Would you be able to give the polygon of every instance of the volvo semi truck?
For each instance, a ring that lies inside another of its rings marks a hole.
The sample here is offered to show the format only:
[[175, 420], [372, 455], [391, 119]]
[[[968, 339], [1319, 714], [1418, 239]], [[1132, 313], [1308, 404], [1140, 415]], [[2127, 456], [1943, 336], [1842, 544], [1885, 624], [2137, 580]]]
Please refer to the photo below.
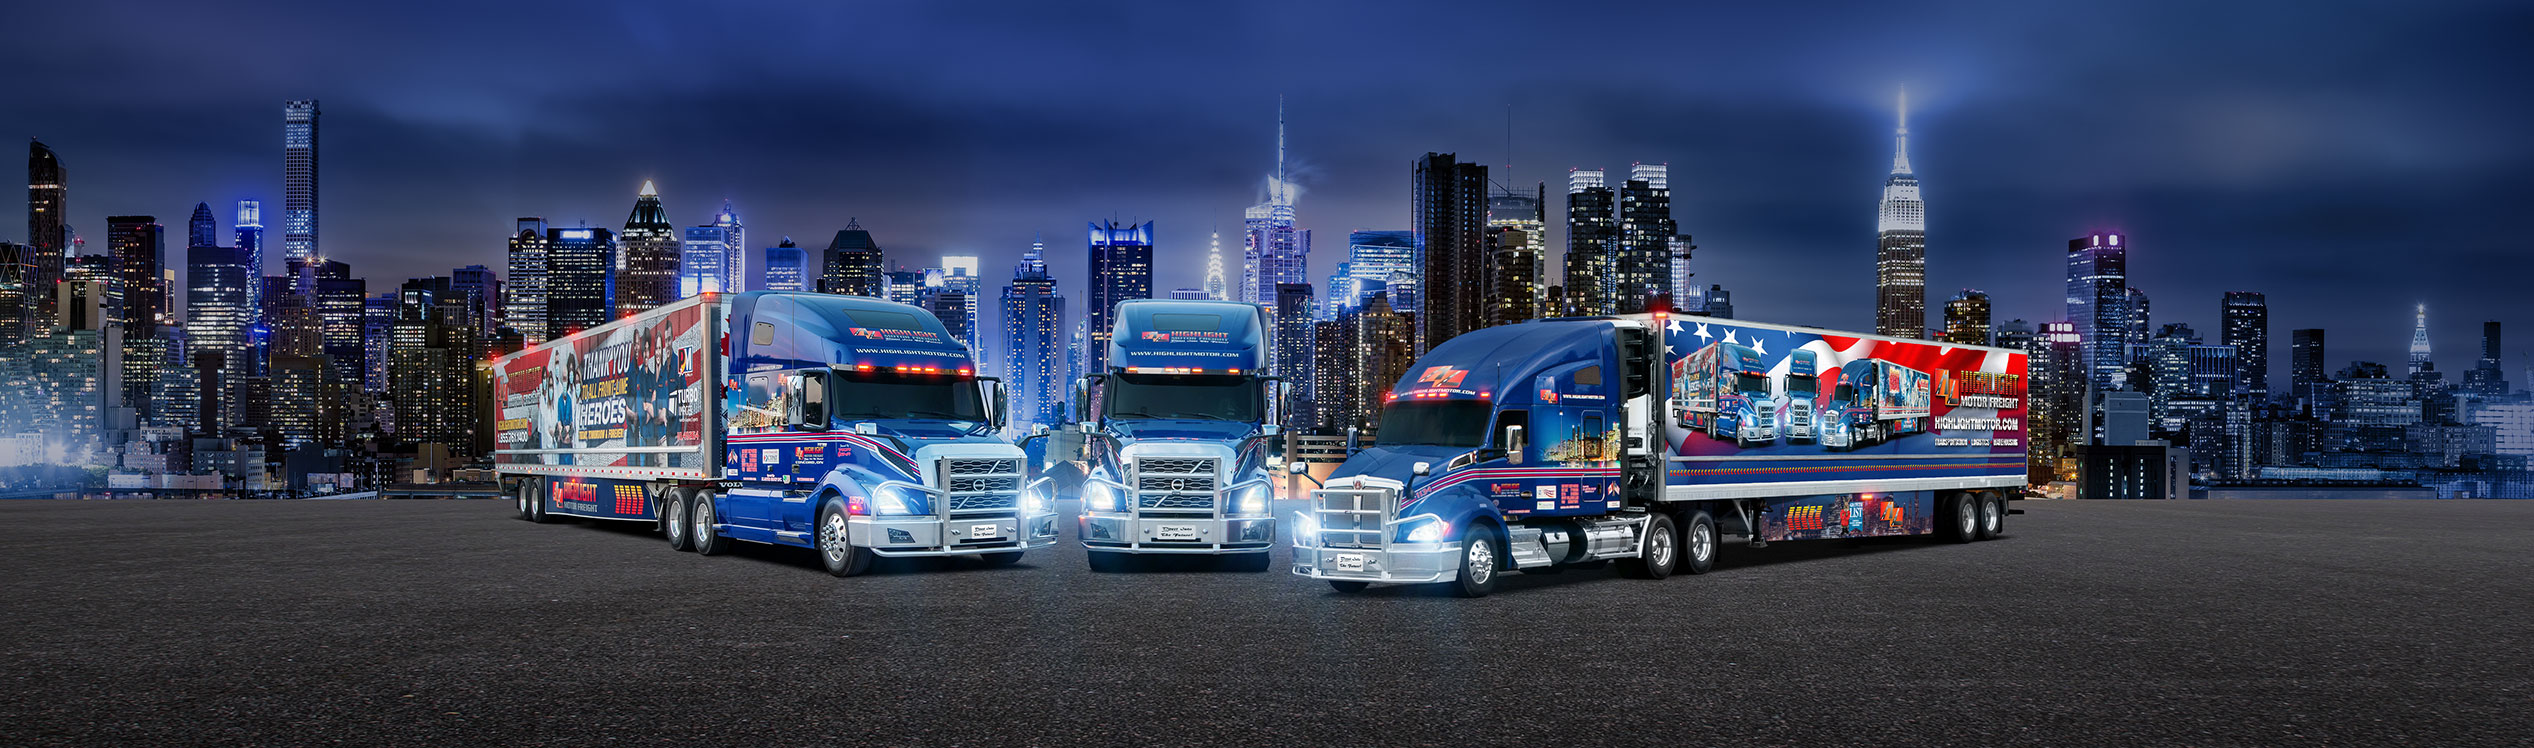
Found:
[[1836, 383], [1821, 413], [1825, 432], [1821, 443], [1833, 449], [1844, 450], [1870, 446], [1896, 438], [1925, 432], [1931, 412], [1931, 379], [1928, 373], [1891, 361], [1869, 359], [1852, 361], [1840, 366], [1832, 380]]
[[1078, 428], [1085, 436], [1086, 473], [1079, 490], [1084, 506], [1077, 527], [1093, 570], [1114, 571], [1129, 565], [1141, 554], [1219, 555], [1240, 570], [1267, 571], [1275, 534], [1267, 448], [1275, 429], [1268, 424], [1264, 307], [1234, 301], [1139, 300], [1120, 303], [1108, 345], [1107, 370], [1086, 376], [1078, 385]]
[[[1755, 546], [1789, 540], [1930, 534], [1965, 542], [2003, 533], [2007, 498], [2025, 483], [2023, 352], [1749, 322], [1657, 314], [1524, 322], [1463, 333], [1431, 349], [1386, 395], [1373, 445], [1347, 457], [1292, 522], [1293, 571], [1351, 593], [1374, 583], [1445, 583], [1464, 596], [1485, 595], [1505, 573], [1614, 562], [1629, 576], [1657, 578], [1712, 569], [1721, 537], [1743, 535]], [[1929, 429], [1836, 453], [1820, 445], [1755, 442], [1734, 429], [1711, 428], [1708, 413], [1741, 417], [1714, 403], [1737, 391], [1755, 400], [1785, 389], [1803, 351], [1824, 373], [1834, 368], [1946, 381], [1947, 400], [1930, 404]]]
[[541, 522], [567, 517], [656, 525], [673, 548], [714, 556], [742, 541], [813, 548], [829, 573], [847, 577], [866, 571], [878, 557], [974, 555], [996, 565], [1017, 561], [1025, 550], [1053, 545], [1057, 532], [1049, 495], [1026, 491], [1022, 450], [998, 436], [1003, 398], [1000, 382], [977, 376], [972, 355], [931, 314], [915, 307], [866, 298], [805, 293], [702, 294], [504, 356], [492, 363], [497, 473], [520, 518]]

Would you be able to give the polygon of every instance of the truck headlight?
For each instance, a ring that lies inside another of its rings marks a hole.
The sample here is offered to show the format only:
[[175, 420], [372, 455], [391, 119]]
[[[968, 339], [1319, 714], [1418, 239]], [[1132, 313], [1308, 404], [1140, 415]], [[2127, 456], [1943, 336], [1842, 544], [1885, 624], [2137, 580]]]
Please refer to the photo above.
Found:
[[1437, 517], [1423, 516], [1402, 522], [1396, 532], [1400, 542], [1411, 543], [1428, 543], [1441, 542], [1449, 536], [1449, 524]]
[[1268, 482], [1258, 481], [1237, 486], [1229, 492], [1229, 506], [1231, 514], [1242, 516], [1264, 516], [1269, 513], [1273, 490]]
[[1043, 480], [1026, 487], [1022, 492], [1020, 498], [1020, 507], [1023, 514], [1035, 514], [1046, 513], [1052, 505], [1052, 500], [1047, 494], [1048, 481]]
[[929, 494], [920, 488], [904, 485], [883, 485], [873, 491], [871, 497], [874, 514], [881, 516], [897, 516], [927, 514]]
[[1113, 484], [1096, 480], [1086, 481], [1084, 498], [1086, 510], [1096, 512], [1115, 512], [1122, 511], [1121, 502], [1122, 492]]
[[1307, 548], [1315, 546], [1318, 538], [1318, 528], [1315, 520], [1309, 513], [1297, 513], [1292, 526], [1293, 545], [1298, 548]]

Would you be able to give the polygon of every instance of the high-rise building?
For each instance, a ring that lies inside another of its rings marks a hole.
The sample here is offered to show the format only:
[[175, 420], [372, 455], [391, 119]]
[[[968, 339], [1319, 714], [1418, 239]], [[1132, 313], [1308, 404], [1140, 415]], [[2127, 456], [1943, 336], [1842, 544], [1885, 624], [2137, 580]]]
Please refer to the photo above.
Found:
[[284, 259], [310, 259], [320, 255], [318, 244], [318, 102], [312, 99], [285, 102], [285, 178]]
[[1700, 313], [1706, 316], [1721, 319], [1734, 319], [1733, 305], [1730, 291], [1719, 284], [1711, 284], [1704, 296], [1702, 309]]
[[1673, 237], [1669, 243], [1669, 256], [1672, 287], [1670, 292], [1673, 308], [1681, 308], [1686, 299], [1700, 294], [1690, 266], [1696, 249], [1692, 236], [1682, 233]]
[[1002, 293], [1004, 331], [1002, 364], [1011, 387], [1011, 423], [1055, 425], [1063, 420], [1062, 404], [1065, 399], [1065, 340], [1064, 309], [1065, 301], [1044, 260], [1044, 243], [1035, 240]]
[[352, 388], [365, 379], [365, 347], [369, 342], [365, 335], [364, 302], [367, 292], [365, 280], [351, 275], [347, 264], [331, 260], [320, 260], [314, 263], [311, 303], [321, 329], [321, 351], [328, 360], [328, 371], [334, 381]]
[[1333, 319], [1337, 313], [1360, 306], [1371, 293], [1386, 292], [1393, 298], [1414, 299], [1416, 266], [1415, 261], [1414, 231], [1378, 231], [1358, 230], [1349, 235], [1349, 257], [1331, 278], [1329, 295], [1322, 306], [1329, 312], [1321, 316]]
[[1313, 287], [1306, 283], [1282, 283], [1275, 288], [1274, 304], [1270, 308], [1274, 335], [1269, 370], [1282, 380], [1277, 387], [1280, 397], [1278, 412], [1286, 428], [1311, 428], [1314, 411], [1312, 387], [1313, 381]]
[[2126, 310], [2128, 317], [2128, 343], [2142, 343], [2153, 339], [2151, 319], [2151, 303], [2146, 294], [2135, 285], [2126, 288]]
[[482, 265], [469, 265], [453, 269], [450, 278], [451, 291], [463, 295], [467, 303], [469, 320], [475, 324], [480, 333], [488, 335], [498, 330], [502, 306], [502, 284], [497, 274], [489, 267]]
[[198, 203], [188, 220], [188, 248], [199, 246], [218, 246], [216, 234], [217, 230], [216, 221], [207, 203]]
[[837, 233], [824, 253], [818, 290], [825, 293], [884, 298], [884, 274], [883, 253], [868, 231], [859, 226], [858, 219], [849, 219], [848, 226]]
[[2042, 486], [2063, 479], [2061, 468], [2074, 454], [2074, 446], [2084, 443], [2085, 405], [2088, 382], [2082, 359], [2082, 337], [2071, 322], [2045, 323], [2021, 350], [2027, 351], [2028, 447], [2028, 481]]
[[1563, 315], [1586, 316], [1604, 314], [1610, 310], [1605, 303], [1615, 292], [1615, 270], [1610, 267], [1618, 249], [1619, 231], [1616, 214], [1616, 195], [1606, 184], [1606, 173], [1600, 169], [1570, 169], [1567, 199], [1567, 246], [1564, 261], [1564, 299], [1560, 300]]
[[1944, 342], [1973, 345], [1991, 345], [1991, 304], [1989, 296], [1985, 292], [1965, 288], [1946, 303], [1943, 333], [1940, 339]]
[[[363, 390], [382, 393], [390, 386], [389, 368], [394, 330], [400, 298], [399, 290], [365, 296], [363, 310], [364, 339], [373, 343], [365, 347], [363, 359], [364, 373], [360, 385]], [[543, 326], [541, 321], [537, 327], [542, 338]], [[509, 328], [515, 333], [520, 332], [514, 328]], [[391, 341], [382, 344], [376, 341]]]
[[[259, 282], [250, 285], [248, 309], [259, 316], [250, 322], [250, 328], [261, 323], [260, 312], [264, 307], [262, 278], [266, 270], [264, 249], [264, 228], [260, 219], [260, 201], [242, 199], [238, 204], [236, 219], [233, 226], [234, 245], [242, 254], [248, 268], [252, 270]], [[223, 363], [233, 371], [237, 371], [235, 360]]]
[[805, 251], [789, 237], [784, 237], [777, 245], [765, 249], [764, 274], [764, 290], [802, 292], [812, 290], [810, 280], [813, 276], [807, 271]]
[[1089, 291], [1085, 322], [1088, 326], [1083, 351], [1085, 372], [1107, 371], [1108, 346], [1118, 305], [1124, 301], [1152, 298], [1153, 222], [1120, 224], [1114, 221], [1089, 223]]
[[1489, 282], [1485, 316], [1488, 325], [1509, 324], [1546, 316], [1541, 304], [1545, 291], [1543, 268], [1545, 248], [1545, 183], [1541, 182], [1529, 193], [1503, 191], [1490, 194], [1485, 243], [1489, 259]]
[[926, 290], [926, 273], [901, 267], [883, 273], [881, 298], [895, 303], [919, 305]]
[[2252, 399], [2265, 399], [2269, 393], [2268, 370], [2268, 313], [2265, 296], [2259, 292], [2229, 291], [2223, 297], [2220, 343], [2235, 347], [2236, 365], [2240, 380], [2236, 386], [2237, 392]]
[[678, 283], [681, 242], [679, 231], [667, 218], [654, 184], [646, 179], [618, 239], [614, 315], [632, 315], [664, 305], [679, 298]]
[[1907, 103], [1905, 91], [1899, 98], [1899, 125], [1896, 131], [1893, 169], [1886, 182], [1879, 207], [1877, 265], [1877, 334], [1913, 339], [1925, 337], [1925, 211], [1919, 183], [1907, 159]]
[[2435, 370], [2432, 358], [2432, 350], [2425, 315], [2425, 304], [2419, 304], [2416, 310], [2415, 325], [2408, 351], [2408, 373], [2410, 377], [2417, 378], [2423, 374]]
[[1625, 314], [1643, 312], [1671, 290], [1671, 244], [1677, 233], [1677, 224], [1672, 215], [1667, 164], [1632, 164], [1629, 177], [1618, 190], [1618, 245], [1609, 267], [1611, 276], [1607, 284], [1615, 294], [1603, 303], [1611, 312]]
[[1218, 230], [1211, 234], [1207, 267], [1203, 289], [1205, 299], [1214, 300], [1230, 300], [1229, 290], [1224, 271], [1221, 250], [1221, 238]]
[[44, 330], [39, 325], [42, 304], [38, 299], [37, 250], [31, 245], [0, 242], [0, 358], [4, 358]]
[[250, 265], [247, 253], [243, 248], [206, 245], [188, 248], [185, 329], [189, 339], [189, 359], [199, 363], [215, 352], [221, 369], [237, 367], [241, 372], [253, 352], [249, 332], [258, 316], [254, 291], [263, 285], [262, 275]]
[[[389, 344], [393, 418], [397, 435], [408, 442], [445, 444], [454, 452], [467, 453], [475, 441], [474, 377], [481, 346], [473, 326], [465, 317], [465, 298], [444, 298], [439, 292], [447, 279], [418, 279], [400, 288], [397, 316]], [[558, 258], [578, 258], [591, 253], [583, 248], [606, 229], [560, 229], [556, 232], [597, 232], [588, 237], [555, 242]], [[585, 272], [558, 264], [556, 299], [577, 299], [578, 286], [565, 283], [570, 273]]]
[[1417, 349], [1421, 352], [1487, 324], [1485, 283], [1487, 259], [1484, 248], [1488, 177], [1485, 165], [1458, 162], [1454, 153], [1428, 153], [1416, 162], [1412, 171], [1411, 220], [1416, 240], [1419, 308], [1415, 316]]
[[2481, 355], [2474, 368], [2464, 374], [2464, 385], [2466, 390], [2487, 399], [2501, 398], [2509, 393], [2509, 386], [2503, 372], [2500, 322], [2493, 320], [2483, 322], [2481, 342]]
[[151, 216], [112, 216], [108, 218], [109, 250], [116, 281], [124, 297], [121, 321], [125, 325], [126, 339], [155, 335], [157, 325], [168, 312], [160, 273], [165, 257], [164, 228]]
[[1346, 310], [1332, 320], [1314, 324], [1315, 351], [1314, 392], [1320, 426], [1339, 431], [1354, 427], [1368, 437], [1377, 425], [1386, 390], [1405, 374], [1416, 355], [1412, 349], [1413, 320], [1391, 308], [1386, 292], [1372, 292], [1361, 305]]
[[987, 353], [981, 346], [982, 327], [979, 323], [978, 304], [983, 289], [980, 273], [980, 259], [975, 256], [943, 256], [941, 268], [929, 268], [922, 274], [924, 290], [922, 295], [928, 299], [927, 307], [941, 317], [945, 325], [972, 350], [982, 365]]
[[2326, 393], [2318, 391], [2329, 382], [2325, 348], [2326, 340], [2325, 330], [2317, 328], [2291, 330], [2291, 393], [2300, 399], [2301, 406], [2310, 412], [2319, 397]]
[[58, 324], [53, 287], [62, 279], [65, 263], [71, 251], [70, 237], [66, 222], [66, 173], [56, 153], [39, 141], [31, 141], [28, 168], [28, 245], [34, 250], [26, 256], [30, 279], [28, 283], [32, 320], [27, 335], [42, 334]]
[[606, 229], [582, 226], [573, 228], [551, 228], [547, 231], [546, 252], [546, 339], [557, 338], [604, 324], [617, 318], [611, 303], [617, 298], [615, 273], [618, 244], [613, 233]]
[[520, 332], [526, 342], [532, 345], [548, 341], [551, 331], [548, 315], [549, 297], [549, 259], [551, 244], [549, 228], [543, 218], [523, 217], [518, 219], [508, 245], [507, 266], [510, 280], [502, 317], [508, 326]]
[[60, 322], [45, 335], [37, 336], [28, 354], [37, 407], [49, 420], [44, 433], [54, 453], [64, 455], [72, 465], [92, 451], [109, 431], [131, 426], [132, 415], [125, 405], [126, 383], [121, 379], [130, 368], [122, 358], [127, 348], [123, 326], [107, 311], [107, 280], [99, 279], [68, 279], [56, 285], [54, 307], [60, 313]]
[[2068, 241], [2066, 315], [2080, 341], [2081, 363], [2090, 389], [2109, 389], [2122, 382], [2126, 368], [2130, 325], [2126, 265], [2126, 248], [2119, 233], [2085, 235]]
[[1284, 121], [1281, 100], [1279, 105], [1276, 170], [1268, 179], [1266, 199], [1245, 212], [1245, 276], [1242, 293], [1244, 302], [1272, 305], [1277, 301], [1278, 287], [1283, 284], [1309, 284], [1307, 261], [1310, 245], [1310, 231], [1296, 228], [1295, 199], [1297, 193], [1286, 172]]
[[706, 293], [738, 292], [744, 289], [746, 273], [744, 229], [731, 203], [727, 200], [713, 223], [690, 227], [684, 230], [683, 251], [679, 266], [679, 295], [683, 297]]
[[1174, 300], [1213, 300], [1203, 288], [1174, 288], [1169, 293], [1168, 298]]

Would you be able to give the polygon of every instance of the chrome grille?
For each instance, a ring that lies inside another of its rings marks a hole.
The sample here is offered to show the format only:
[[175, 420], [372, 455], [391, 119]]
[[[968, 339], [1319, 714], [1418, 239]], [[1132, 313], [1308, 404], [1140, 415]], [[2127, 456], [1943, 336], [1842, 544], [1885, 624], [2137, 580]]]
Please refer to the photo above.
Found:
[[1382, 534], [1393, 492], [1381, 489], [1323, 489], [1313, 491], [1314, 514], [1320, 531], [1319, 543], [1325, 547], [1350, 548], [1374, 548], [1382, 545]]
[[1211, 492], [1215, 490], [1215, 476], [1211, 474], [1201, 475], [1156, 475], [1149, 473], [1139, 473], [1137, 490], [1152, 492]]
[[1211, 493], [1198, 495], [1143, 494], [1139, 498], [1139, 508], [1146, 510], [1189, 510], [1210, 511], [1215, 508], [1215, 498]]
[[943, 510], [948, 513], [1009, 513], [1017, 508], [1020, 488], [1023, 480], [1021, 460], [1009, 458], [942, 458], [939, 467], [942, 487], [947, 494]]
[[948, 459], [943, 462], [945, 475], [1016, 474], [1020, 472], [1019, 461], [1011, 459]]
[[1217, 471], [1217, 458], [1183, 458], [1145, 457], [1136, 460], [1136, 469], [1141, 474], [1179, 474], [1188, 475], [1201, 474], [1211, 478]]
[[1017, 493], [1002, 493], [1000, 494], [955, 494], [950, 497], [949, 504], [950, 511], [957, 512], [991, 510], [1006, 510], [1015, 508], [1017, 504]]
[[969, 492], [1010, 492], [1017, 491], [1019, 487], [1019, 477], [1010, 475], [996, 476], [959, 476], [955, 475], [947, 480], [947, 490], [954, 493]]

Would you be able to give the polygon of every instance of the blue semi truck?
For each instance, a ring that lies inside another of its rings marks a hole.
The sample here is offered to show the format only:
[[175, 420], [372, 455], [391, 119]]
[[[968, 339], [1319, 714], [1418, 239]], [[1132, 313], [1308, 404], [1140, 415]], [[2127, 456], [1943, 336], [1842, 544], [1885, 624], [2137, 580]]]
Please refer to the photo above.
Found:
[[1266, 571], [1275, 537], [1274, 490], [1266, 459], [1275, 428], [1267, 424], [1266, 326], [1261, 306], [1234, 302], [1178, 300], [1137, 300], [1120, 303], [1109, 339], [1106, 370], [1087, 375], [1076, 387], [1076, 424], [1084, 439], [1084, 475], [1078, 489], [1085, 506], [1077, 528], [1094, 570], [1121, 570], [1141, 554], [1220, 555], [1241, 570]]
[[[1348, 456], [1293, 522], [1294, 571], [1351, 593], [1373, 583], [1445, 583], [1464, 596], [1487, 595], [1503, 573], [1615, 562], [1629, 575], [1650, 578], [1710, 570], [1722, 536], [1740, 534], [1757, 546], [1781, 540], [1932, 534], [1963, 542], [2002, 534], [2007, 498], [2025, 483], [2023, 352], [1728, 320], [1656, 315], [1529, 321], [1463, 333], [1429, 350], [1386, 395], [1373, 445]], [[1753, 438], [1767, 400], [1815, 369], [1873, 373], [1900, 389], [1903, 404], [1928, 404], [1906, 393], [1934, 378], [1977, 396], [1934, 403], [1930, 428], [1843, 450]]]
[[977, 375], [971, 354], [934, 316], [919, 308], [867, 298], [805, 293], [703, 294], [507, 355], [491, 363], [496, 414], [495, 468], [521, 519], [543, 522], [565, 517], [645, 523], [658, 527], [672, 547], [713, 556], [741, 541], [814, 548], [830, 574], [859, 575], [878, 557], [974, 555], [993, 565], [1014, 562], [1028, 549], [1051, 546], [1058, 534], [1049, 496], [1024, 490], [1026, 464], [1020, 448], [997, 436], [1004, 399], [1000, 382]]

